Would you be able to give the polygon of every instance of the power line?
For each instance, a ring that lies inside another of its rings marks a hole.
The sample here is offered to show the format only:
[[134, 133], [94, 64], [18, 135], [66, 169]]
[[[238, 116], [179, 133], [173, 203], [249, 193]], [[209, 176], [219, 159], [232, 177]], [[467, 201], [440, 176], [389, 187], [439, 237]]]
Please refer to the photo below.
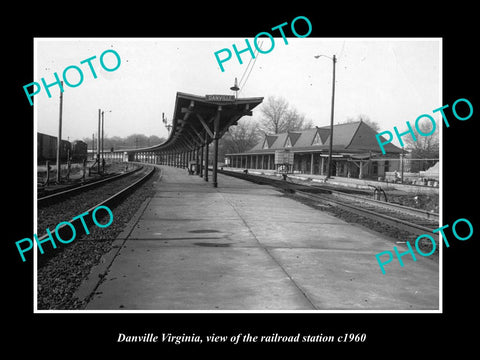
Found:
[[243, 84], [241, 84], [242, 81], [247, 70], [248, 70], [248, 66], [249, 64], [250, 65], [252, 58], [250, 59], [249, 63], [243, 74], [239, 84], [240, 89], [240, 93], [242, 91], [244, 87], [247, 82], [250, 75], [252, 71], [256, 61], [257, 60], [259, 51], [257, 50], [261, 49], [263, 42], [263, 40], [262, 40], [259, 46], [260, 47], [256, 49], [256, 54], [254, 53], [255, 56], [253, 60], [252, 66], [251, 66], [247, 76]]
[[246, 82], [247, 82], [252, 70], [253, 70], [254, 65], [256, 61], [256, 58], [255, 58], [253, 63], [252, 67], [251, 67], [249, 72], [244, 83], [241, 87], [242, 91], [245, 86]]
[[250, 66], [251, 62], [253, 58], [251, 57], [247, 65], [247, 66], [244, 71], [241, 78], [240, 77], [239, 85], [239, 87], [242, 82], [247, 71]]

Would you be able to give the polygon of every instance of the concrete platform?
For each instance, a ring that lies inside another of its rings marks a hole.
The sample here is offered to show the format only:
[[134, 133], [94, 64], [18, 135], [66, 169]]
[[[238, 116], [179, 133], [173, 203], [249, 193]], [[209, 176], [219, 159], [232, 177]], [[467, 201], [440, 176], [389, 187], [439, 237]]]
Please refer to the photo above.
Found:
[[[98, 286], [85, 309], [92, 310], [350, 310], [439, 310], [439, 264], [418, 255], [416, 263], [408, 256], [404, 257], [405, 266], [401, 267], [396, 260], [388, 265], [386, 275], [382, 274], [375, 257], [378, 252], [394, 249], [395, 242], [359, 226], [348, 224], [341, 220], [288, 198], [272, 187], [258, 185], [219, 174], [217, 189], [197, 176], [189, 176], [185, 170], [162, 166], [163, 177], [157, 184], [157, 193], [146, 202], [125, 232], [116, 241], [115, 246], [79, 289], [76, 295], [86, 297]], [[97, 285], [100, 276], [104, 280]]]
[[[373, 191], [371, 186], [380, 187], [385, 190], [392, 191], [396, 190], [406, 194], [410, 193], [419, 194], [426, 194], [439, 195], [440, 187], [426, 186], [421, 185], [405, 184], [367, 179], [350, 178], [339, 176], [332, 176], [326, 183], [330, 185], [364, 190]], [[316, 183], [325, 183], [326, 175], [295, 173], [297, 174], [288, 174], [289, 178], [298, 181], [304, 181]], [[246, 169], [247, 170], [249, 174], [281, 178], [281, 175], [274, 170], [256, 169]], [[241, 168], [234, 168], [226, 167], [224, 170], [236, 172], [243, 172], [245, 169]]]

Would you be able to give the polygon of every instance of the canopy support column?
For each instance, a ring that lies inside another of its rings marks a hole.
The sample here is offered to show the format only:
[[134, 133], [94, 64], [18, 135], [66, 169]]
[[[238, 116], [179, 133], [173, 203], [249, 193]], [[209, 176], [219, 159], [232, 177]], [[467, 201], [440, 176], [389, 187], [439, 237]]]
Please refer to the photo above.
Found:
[[218, 149], [219, 125], [220, 117], [220, 113], [223, 107], [219, 106], [218, 105], [217, 113], [214, 120], [214, 152], [213, 167], [213, 171], [212, 175], [213, 179], [213, 187], [217, 187], [218, 186], [217, 179]]
[[205, 133], [205, 152], [204, 171], [204, 179], [207, 183], [208, 181], [208, 164], [209, 152], [208, 135], [209, 137], [207, 130]]

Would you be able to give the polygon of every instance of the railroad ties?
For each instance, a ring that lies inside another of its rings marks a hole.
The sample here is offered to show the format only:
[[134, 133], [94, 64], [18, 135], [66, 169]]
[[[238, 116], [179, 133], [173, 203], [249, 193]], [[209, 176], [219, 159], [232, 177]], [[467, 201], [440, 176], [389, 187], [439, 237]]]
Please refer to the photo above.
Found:
[[[78, 186], [39, 198], [37, 201], [37, 206], [39, 213], [37, 224], [38, 242], [47, 241], [48, 236], [46, 229], [54, 230], [57, 224], [69, 222], [73, 225], [77, 233], [81, 233], [82, 226], [85, 221], [87, 228], [93, 224], [91, 216], [85, 217], [78, 217], [79, 214], [86, 213], [90, 214], [97, 208], [101, 206], [106, 206], [112, 209], [121, 202], [125, 197], [153, 175], [156, 167], [141, 165], [130, 171], [105, 178], [100, 179], [87, 184]], [[38, 263], [39, 267], [43, 266], [49, 258], [56, 255], [64, 246], [56, 247], [43, 245], [44, 254], [38, 253]], [[70, 226], [64, 226], [54, 231], [60, 234], [66, 232], [71, 234]]]

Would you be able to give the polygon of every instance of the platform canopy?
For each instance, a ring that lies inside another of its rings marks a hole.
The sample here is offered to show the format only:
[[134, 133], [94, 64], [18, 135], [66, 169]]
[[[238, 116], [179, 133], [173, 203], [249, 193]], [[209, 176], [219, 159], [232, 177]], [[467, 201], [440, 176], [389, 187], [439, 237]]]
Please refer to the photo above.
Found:
[[[196, 170], [201, 176], [203, 167], [205, 167], [205, 180], [208, 181], [208, 145], [213, 142], [213, 166], [212, 170], [213, 186], [217, 188], [218, 141], [231, 126], [237, 124], [238, 120], [244, 116], [252, 116], [252, 110], [263, 101], [263, 97], [247, 98], [238, 98], [232, 95], [210, 95], [200, 96], [177, 92], [171, 130], [166, 141], [155, 146], [127, 151], [129, 153], [153, 153], [161, 156], [185, 158], [186, 155], [192, 152], [196, 152]], [[203, 153], [205, 153], [205, 165], [203, 165]]]
[[253, 108], [257, 106], [263, 101], [263, 97], [247, 98], [236, 98], [232, 95], [209, 95], [201, 96], [177, 92], [171, 131], [168, 138], [164, 143], [147, 148], [137, 149], [134, 151], [151, 151], [159, 153], [166, 152], [179, 152], [192, 150], [197, 147], [205, 145], [205, 140], [208, 144], [216, 139], [220, 139], [230, 126], [236, 125], [238, 120], [244, 116], [251, 116]]

